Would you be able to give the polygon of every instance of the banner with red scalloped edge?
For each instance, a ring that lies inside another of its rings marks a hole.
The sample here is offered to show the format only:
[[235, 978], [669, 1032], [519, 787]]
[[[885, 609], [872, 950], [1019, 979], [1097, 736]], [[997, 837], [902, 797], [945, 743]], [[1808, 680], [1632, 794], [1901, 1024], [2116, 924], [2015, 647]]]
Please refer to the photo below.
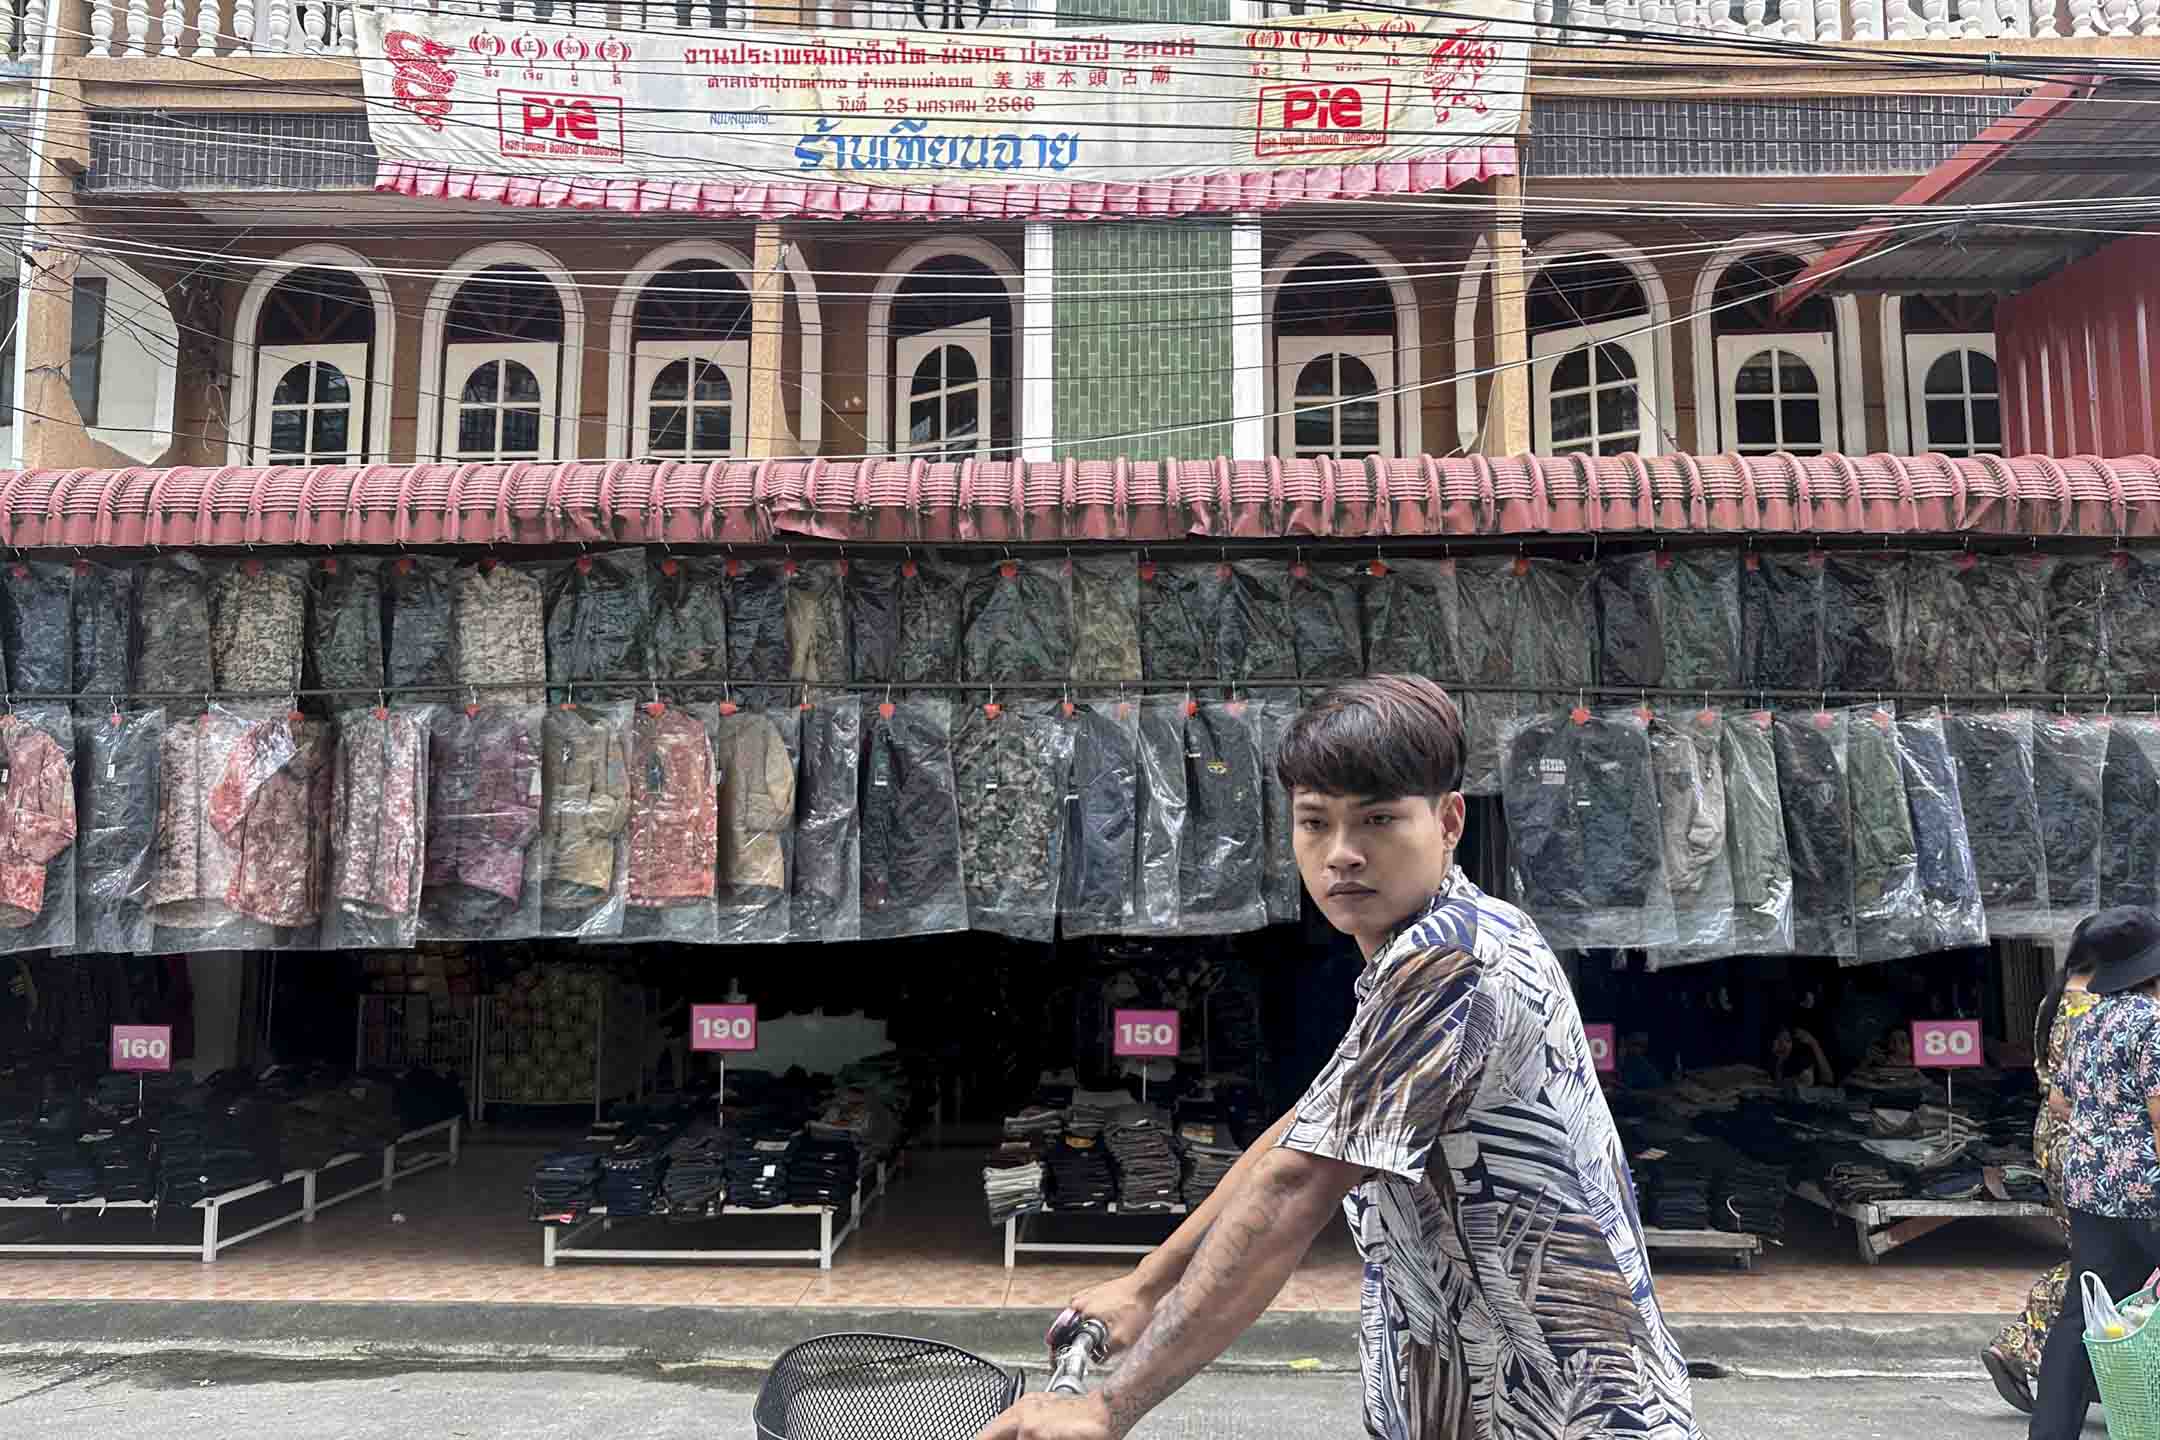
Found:
[[1529, 32], [1507, 18], [1517, 0], [1466, 0], [1443, 15], [1351, 11], [1238, 25], [1158, 24], [1030, 31], [646, 30], [591, 27], [407, 9], [361, 10], [361, 63], [385, 189], [522, 202], [700, 210], [714, 193], [747, 210], [820, 193], [853, 192], [858, 209], [921, 193], [1000, 213], [1162, 212], [1240, 208], [1348, 193], [1412, 193], [1510, 172], [1524, 98]]

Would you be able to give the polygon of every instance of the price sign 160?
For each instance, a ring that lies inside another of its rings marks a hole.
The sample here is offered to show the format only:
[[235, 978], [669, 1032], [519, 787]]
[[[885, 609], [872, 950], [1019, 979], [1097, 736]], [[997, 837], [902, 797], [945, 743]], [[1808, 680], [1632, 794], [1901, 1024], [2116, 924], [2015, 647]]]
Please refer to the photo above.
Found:
[[692, 1015], [692, 1049], [698, 1051], [745, 1052], [757, 1049], [758, 1014], [755, 1005], [742, 1004], [694, 1005]]
[[1979, 1021], [1970, 1020], [1913, 1021], [1911, 1036], [1916, 1067], [1939, 1068], [1979, 1067], [1985, 1063]]
[[1114, 1011], [1113, 1054], [1119, 1057], [1176, 1058], [1180, 1050], [1180, 1017], [1177, 1011], [1127, 1010]]
[[134, 1025], [115, 1025], [111, 1032], [111, 1067], [117, 1071], [143, 1071], [162, 1072], [170, 1070], [172, 1061], [171, 1030], [170, 1026]]

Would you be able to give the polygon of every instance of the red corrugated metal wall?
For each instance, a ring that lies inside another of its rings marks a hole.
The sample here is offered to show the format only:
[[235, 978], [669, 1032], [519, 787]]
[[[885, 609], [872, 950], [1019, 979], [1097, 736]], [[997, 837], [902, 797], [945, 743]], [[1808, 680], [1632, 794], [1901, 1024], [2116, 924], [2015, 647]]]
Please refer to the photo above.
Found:
[[1997, 341], [2006, 453], [2053, 455], [2144, 453], [2159, 443], [2160, 402], [2151, 347], [2160, 321], [2160, 233], [2122, 239], [1997, 308]]

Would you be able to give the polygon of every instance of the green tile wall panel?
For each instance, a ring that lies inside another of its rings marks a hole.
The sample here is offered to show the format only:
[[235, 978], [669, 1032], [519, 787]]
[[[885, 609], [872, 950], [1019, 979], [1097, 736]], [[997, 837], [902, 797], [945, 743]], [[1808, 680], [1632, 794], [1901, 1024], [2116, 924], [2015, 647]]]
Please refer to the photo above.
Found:
[[1226, 23], [1230, 20], [1229, 0], [1058, 0], [1058, 24], [1064, 26], [1118, 23], [1174, 23], [1179, 22]]

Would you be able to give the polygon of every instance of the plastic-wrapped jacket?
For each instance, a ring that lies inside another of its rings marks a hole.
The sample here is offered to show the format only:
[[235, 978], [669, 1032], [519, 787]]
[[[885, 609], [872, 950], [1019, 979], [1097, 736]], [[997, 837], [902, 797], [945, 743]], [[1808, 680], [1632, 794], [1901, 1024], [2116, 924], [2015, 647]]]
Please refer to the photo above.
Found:
[[1729, 811], [1721, 745], [1722, 718], [1714, 710], [1660, 710], [1652, 719], [1648, 735], [1662, 827], [1666, 872], [1679, 948], [1706, 949], [1729, 945], [1734, 931], [1734, 893], [1727, 831]]
[[1904, 623], [1905, 554], [1895, 551], [1832, 552], [1823, 557], [1823, 630], [1824, 685], [1831, 690], [1857, 691], [1895, 689], [1899, 672], [1897, 650]]
[[[138, 571], [135, 567], [109, 567], [80, 558], [72, 563], [75, 585], [72, 602], [73, 650], [72, 687], [80, 693], [105, 699], [95, 710], [101, 717], [109, 712], [113, 700], [128, 692]], [[85, 701], [82, 707], [87, 714], [93, 702]]]
[[1063, 681], [1070, 673], [1073, 644], [1069, 578], [1062, 561], [1045, 559], [1003, 560], [972, 568], [965, 592], [962, 649], [965, 679], [991, 683]]
[[1546, 714], [1517, 722], [1505, 737], [1504, 793], [1517, 895], [1550, 944], [1566, 948], [1672, 946], [1679, 940], [1665, 866], [1665, 842], [1645, 716], [1632, 710]]
[[1659, 584], [1665, 684], [1670, 687], [1717, 689], [1737, 687], [1742, 681], [1740, 559], [1729, 547], [1682, 550], [1657, 551], [1654, 568]]
[[2065, 937], [2081, 919], [2099, 909], [2103, 808], [2103, 772], [2108, 746], [2108, 727], [2093, 717], [2060, 714], [2034, 716], [2034, 786], [2047, 866], [2051, 934]]
[[1606, 685], [1662, 688], [1665, 683], [1665, 651], [1661, 581], [1656, 565], [1664, 552], [1605, 555], [1596, 565], [1594, 582], [1598, 623], [1599, 651], [1598, 673]]
[[598, 705], [557, 705], [546, 710], [542, 744], [543, 803], [541, 817], [542, 933], [569, 938], [612, 938], [621, 934], [626, 893], [629, 802], [626, 746], [631, 706], [624, 702]]
[[2115, 693], [2136, 692], [2149, 694], [2160, 689], [2160, 551], [2142, 548], [2115, 553], [2105, 624], [2109, 682], [2104, 690]]
[[[1472, 686], [1510, 687], [1529, 683], [1529, 658], [1516, 650], [1517, 616], [1524, 604], [1517, 559], [1505, 556], [1476, 556], [1460, 562], [1458, 569], [1460, 612], [1459, 639], [1464, 679]], [[1501, 735], [1517, 716], [1534, 711], [1534, 704], [1526, 696], [1471, 689], [1458, 696], [1465, 733], [1464, 793], [1481, 795], [1498, 794], [1501, 788]]]
[[1895, 959], [1928, 952], [1933, 942], [1920, 883], [1920, 854], [1906, 789], [1895, 716], [1885, 707], [1868, 706], [1847, 712], [1847, 777], [1853, 829], [1853, 899], [1857, 960], [1865, 962]]
[[788, 679], [787, 578], [780, 562], [729, 559], [725, 563], [730, 678], [738, 682], [783, 682]]
[[1750, 550], [1743, 556], [1741, 573], [1743, 682], [1748, 688], [1817, 690], [1823, 683], [1823, 628], [1824, 568], [1821, 553], [1759, 552]]
[[1140, 587], [1137, 556], [1133, 552], [1119, 551], [1075, 557], [1071, 562], [1073, 633], [1072, 680], [1081, 685], [1099, 686], [1138, 682], [1143, 676], [1140, 631]]
[[1361, 568], [1361, 617], [1369, 674], [1418, 674], [1452, 684], [1465, 674], [1459, 650], [1460, 607], [1456, 561], [1445, 559], [1376, 560]]
[[[182, 696], [207, 695], [214, 687], [210, 648], [210, 624], [207, 579], [202, 561], [186, 553], [155, 556], [140, 572], [136, 619], [141, 639], [133, 690], [145, 694]], [[167, 703], [168, 711], [180, 707], [197, 712], [203, 707], [175, 701]]]
[[1303, 886], [1294, 849], [1293, 797], [1277, 771], [1276, 762], [1282, 742], [1300, 710], [1294, 692], [1262, 692], [1251, 699], [1249, 712], [1259, 750], [1264, 807], [1263, 823], [1263, 896], [1269, 924], [1295, 922], [1302, 918]]
[[859, 939], [861, 931], [860, 876], [860, 791], [864, 706], [859, 697], [843, 692], [816, 695], [801, 717], [801, 753], [794, 820], [796, 865], [790, 886], [790, 940], [815, 942]]
[[720, 723], [719, 702], [703, 700], [677, 703], [648, 702], [634, 709], [627, 747], [629, 808], [626, 905], [621, 938], [627, 942], [660, 940], [681, 943], [714, 943], [719, 935], [716, 889], [720, 795], [724, 778], [718, 770], [716, 743]]
[[527, 938], [542, 933], [542, 847], [538, 844], [544, 800], [542, 707], [535, 705], [468, 705], [437, 708], [431, 723], [420, 938], [432, 941]]
[[1298, 562], [1291, 567], [1289, 595], [1298, 677], [1309, 681], [1347, 679], [1366, 672], [1358, 606], [1359, 565], [1332, 561]]
[[2035, 691], [2045, 683], [2051, 560], [2040, 555], [1989, 556], [1934, 553], [1913, 554], [1908, 567], [1902, 659], [1904, 688], [1942, 693], [1975, 691], [1997, 695]]
[[[390, 614], [386, 669], [390, 687], [448, 686], [460, 678], [455, 645], [454, 612], [457, 563], [445, 557], [401, 555], [390, 562], [386, 583]], [[510, 696], [491, 694], [479, 697], [482, 702], [509, 703]]]
[[1140, 634], [1144, 677], [1154, 681], [1190, 681], [1221, 674], [1217, 653], [1220, 619], [1232, 575], [1228, 563], [1143, 559], [1139, 566]]
[[210, 586], [211, 633], [213, 669], [219, 689], [231, 692], [296, 691], [301, 683], [306, 631], [308, 579], [304, 562], [293, 560], [265, 560], [251, 556], [215, 567]]
[[2044, 690], [2054, 693], [2099, 693], [2108, 690], [2110, 681], [2105, 647], [2105, 614], [2114, 573], [2113, 559], [2107, 556], [2052, 556], [2047, 567], [2044, 628], [2046, 638]]
[[2160, 906], [2160, 715], [2130, 715], [2115, 717], [2110, 724], [2102, 777], [2101, 906], [2121, 905]]
[[720, 779], [718, 885], [720, 943], [778, 943], [789, 938], [791, 878], [796, 857], [794, 823], [797, 803], [801, 715], [799, 705], [776, 705], [768, 709], [736, 709], [724, 704], [719, 715], [715, 752]]
[[951, 705], [945, 700], [921, 699], [882, 703], [866, 710], [861, 778], [861, 918], [863, 939], [885, 939], [962, 930], [967, 926], [967, 895], [961, 870], [959, 824], [951, 748]]
[[2034, 723], [2030, 710], [1977, 713], [1954, 712], [1946, 718], [1946, 729], [1957, 766], [1959, 790], [1990, 935], [2048, 935], [2048, 874], [2035, 789]]
[[[716, 557], [667, 555], [650, 572], [652, 600], [652, 660], [655, 674], [663, 680], [705, 683], [726, 680], [729, 662], [724, 562]], [[680, 698], [700, 698], [685, 691]]]
[[0, 716], [0, 952], [69, 948], [75, 944], [77, 924], [75, 845], [79, 834], [74, 774], [75, 730], [66, 704], [18, 707]]
[[1290, 564], [1281, 560], [1247, 559], [1233, 562], [1223, 604], [1219, 613], [1216, 651], [1219, 677], [1227, 682], [1290, 678], [1297, 674], [1297, 655], [1290, 604]]
[[1187, 806], [1179, 873], [1179, 932], [1191, 934], [1236, 932], [1263, 928], [1269, 919], [1263, 891], [1265, 855], [1264, 791], [1254, 709], [1245, 701], [1201, 704], [1185, 721]]
[[1855, 924], [1853, 827], [1847, 774], [1848, 716], [1840, 710], [1778, 714], [1773, 728], [1780, 795], [1794, 884], [1794, 952], [1848, 959], [1858, 956]]
[[417, 938], [423, 884], [429, 741], [435, 706], [378, 706], [345, 710], [338, 715], [330, 817], [330, 905], [323, 936], [326, 947], [342, 949], [410, 948]]
[[1937, 710], [1901, 718], [1897, 725], [1898, 748], [1917, 847], [1919, 884], [1926, 926], [1921, 950], [1929, 952], [1986, 944], [1988, 932], [1953, 759], [1943, 714]]
[[856, 681], [892, 683], [953, 683], [960, 678], [960, 638], [967, 567], [911, 557], [898, 563], [853, 561], [849, 570], [848, 591], [851, 655]]
[[1770, 711], [1754, 711], [1719, 717], [1719, 753], [1724, 789], [1727, 862], [1733, 900], [1730, 938], [1720, 943], [1651, 950], [1648, 967], [1653, 971], [1737, 955], [1769, 955], [1790, 953], [1793, 943], [1793, 875], [1787, 848]]
[[566, 683], [595, 686], [588, 694], [623, 698], [650, 693], [643, 683], [654, 674], [648, 656], [648, 618], [651, 608], [644, 551], [630, 548], [582, 554], [549, 567], [543, 580], [548, 678], [562, 700]]
[[1182, 698], [1153, 697], [1142, 702], [1139, 727], [1140, 789], [1136, 818], [1138, 878], [1133, 932], [1164, 935], [1175, 930], [1179, 921], [1184, 832], [1188, 821], [1187, 710], [1194, 704]]
[[76, 722], [76, 799], [77, 841], [73, 851], [77, 917], [74, 950], [93, 953], [138, 953], [151, 949], [154, 929], [146, 907], [159, 807], [159, 754], [166, 726], [163, 709], [124, 714], [82, 715]]
[[315, 684], [327, 690], [360, 693], [379, 690], [385, 683], [383, 560], [369, 555], [333, 555], [318, 559], [312, 572], [315, 587], [308, 629], [308, 659]]
[[967, 884], [970, 928], [1021, 939], [1049, 942], [1055, 931], [1067, 815], [1065, 802], [1071, 757], [1071, 735], [1055, 702], [968, 707], [953, 738], [953, 759], [961, 835], [961, 867]]
[[1077, 703], [1072, 721], [1071, 802], [1059, 906], [1069, 934], [1123, 930], [1133, 922], [1138, 799], [1138, 705], [1125, 699]]
[[848, 653], [849, 631], [846, 595], [849, 563], [845, 558], [787, 562], [782, 566], [788, 580], [786, 606], [790, 678], [811, 684], [845, 684], [852, 674], [852, 664]]
[[76, 689], [73, 676], [72, 601], [76, 575], [68, 564], [18, 560], [8, 564], [0, 591], [0, 619], [5, 625], [5, 651], [8, 688], [16, 694], [69, 695]]

